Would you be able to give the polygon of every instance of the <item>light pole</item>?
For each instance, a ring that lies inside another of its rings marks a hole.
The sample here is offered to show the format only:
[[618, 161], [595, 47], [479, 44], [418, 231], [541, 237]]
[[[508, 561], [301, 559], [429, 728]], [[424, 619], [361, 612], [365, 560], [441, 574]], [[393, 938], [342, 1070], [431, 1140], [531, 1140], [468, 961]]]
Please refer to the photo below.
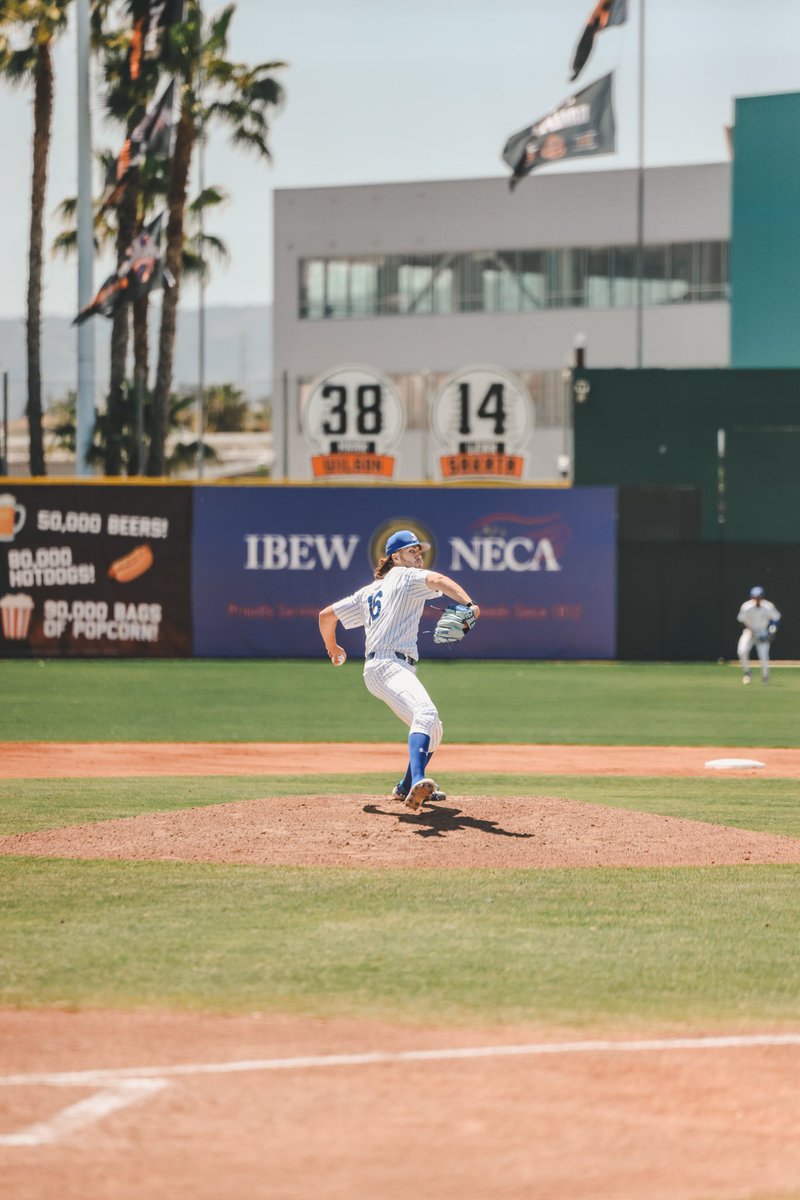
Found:
[[[93, 259], [94, 255], [91, 168], [92, 148], [90, 110], [90, 47], [89, 14], [90, 0], [77, 0], [78, 183], [77, 213], [78, 279], [78, 311], [82, 310], [91, 300], [93, 293]], [[92, 322], [86, 321], [79, 324], [77, 332], [78, 382], [76, 406], [76, 451], [75, 470], [78, 477], [90, 474], [87, 458], [94, 424], [94, 328]]]
[[636, 214], [637, 234], [636, 307], [636, 368], [643, 368], [643, 286], [644, 264], [644, 114], [645, 107], [644, 94], [645, 85], [644, 66], [645, 40], [645, 0], [639, 0], [639, 53], [638, 76], [638, 154], [637, 181], [637, 210]]

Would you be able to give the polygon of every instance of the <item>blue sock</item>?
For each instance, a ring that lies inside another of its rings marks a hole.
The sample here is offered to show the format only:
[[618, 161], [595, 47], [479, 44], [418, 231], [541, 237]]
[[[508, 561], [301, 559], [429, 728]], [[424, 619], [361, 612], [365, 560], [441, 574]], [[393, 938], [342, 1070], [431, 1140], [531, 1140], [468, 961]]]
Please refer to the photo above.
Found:
[[419, 733], [411, 733], [408, 740], [409, 746], [409, 764], [412, 781], [412, 786], [425, 776], [425, 770], [430, 757], [429, 749], [430, 743], [430, 736]]
[[[399, 785], [403, 792], [407, 794], [412, 785], [412, 774], [411, 765], [409, 761], [404, 778]], [[428, 752], [426, 759], [425, 770], [433, 755], [432, 752]]]

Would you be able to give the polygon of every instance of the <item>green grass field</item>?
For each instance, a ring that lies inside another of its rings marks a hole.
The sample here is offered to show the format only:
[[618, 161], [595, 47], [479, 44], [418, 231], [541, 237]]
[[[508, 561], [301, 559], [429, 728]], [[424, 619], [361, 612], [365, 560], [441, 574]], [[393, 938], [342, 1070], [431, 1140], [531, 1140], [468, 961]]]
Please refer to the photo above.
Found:
[[10, 859], [2, 867], [4, 1004], [106, 1007], [163, 1006], [187, 1010], [297, 1012], [459, 1023], [544, 1021], [580, 1025], [688, 1021], [795, 1020], [800, 989], [796, 905], [800, 869], [631, 870], [410, 872]]
[[[0, 666], [5, 701], [0, 708], [0, 741], [40, 740], [109, 741], [384, 741], [403, 737], [395, 717], [365, 691], [358, 661], [335, 670], [322, 659], [225, 662], [213, 660], [137, 661], [9, 661]], [[797, 745], [797, 714], [800, 709], [800, 669], [774, 669], [769, 686], [741, 687], [739, 670], [729, 665], [595, 663], [475, 662], [465, 661], [423, 663], [419, 674], [438, 705], [449, 742], [787, 746]]]
[[[459, 871], [230, 866], [25, 858], [0, 856], [0, 1005], [13, 1006], [156, 1008], [234, 1012], [286, 1012], [461, 1024], [536, 1022], [579, 1028], [673, 1028], [683, 1023], [742, 1028], [796, 1022], [800, 1016], [799, 867]], [[47, 740], [404, 740], [401, 725], [364, 691], [356, 663], [338, 671], [318, 662], [15, 662], [0, 665], [4, 699], [0, 712], [0, 741]], [[796, 742], [800, 671], [775, 669], [769, 688], [742, 688], [731, 666], [458, 662], [428, 665], [421, 672], [440, 708], [449, 741], [792, 746]], [[308, 791], [308, 779], [228, 778], [3, 780], [0, 834]], [[492, 782], [497, 795], [544, 794], [800, 837], [797, 781], [716, 777], [702, 780], [519, 777], [508, 774]], [[373, 775], [315, 778], [315, 793], [371, 793], [386, 785]], [[485, 778], [463, 774], [448, 778], [448, 790], [465, 798], [487, 791]]]

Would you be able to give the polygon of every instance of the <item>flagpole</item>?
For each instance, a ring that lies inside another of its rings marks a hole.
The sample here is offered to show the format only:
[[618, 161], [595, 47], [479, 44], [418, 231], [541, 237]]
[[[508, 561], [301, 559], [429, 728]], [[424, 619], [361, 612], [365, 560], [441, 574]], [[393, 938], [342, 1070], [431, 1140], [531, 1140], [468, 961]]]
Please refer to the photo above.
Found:
[[[77, 43], [78, 149], [77, 245], [78, 251], [78, 312], [91, 302], [93, 294], [93, 259], [94, 255], [91, 169], [90, 71], [89, 56], [90, 43], [89, 0], [78, 0], [76, 29]], [[77, 375], [75, 472], [79, 476], [89, 475], [90, 471], [87, 459], [92, 437], [94, 420], [94, 330], [92, 322], [84, 321], [77, 328]]]
[[[205, 414], [204, 396], [205, 380], [205, 336], [206, 332], [205, 311], [205, 263], [203, 195], [205, 186], [205, 123], [202, 108], [202, 64], [198, 70], [197, 92], [200, 111], [199, 123], [198, 168], [199, 206], [198, 247], [200, 264], [198, 310], [198, 389], [197, 412], [198, 432], [197, 445], [198, 449], [197, 476], [202, 480], [204, 472], [204, 436]], [[198, 2], [198, 14], [200, 22], [200, 37], [202, 46], [202, 9]]]
[[197, 472], [198, 478], [202, 478], [204, 471], [204, 435], [205, 413], [204, 396], [205, 378], [205, 277], [204, 238], [203, 199], [205, 172], [205, 132], [201, 124], [198, 152], [198, 180], [200, 204], [199, 209], [199, 227], [198, 231], [200, 268], [199, 275], [198, 332], [198, 393], [197, 410], [198, 432], [198, 451]]
[[637, 234], [636, 343], [636, 366], [641, 369], [643, 365], [643, 283], [644, 261], [644, 78], [645, 14], [645, 0], [639, 0], [638, 127], [637, 205]]

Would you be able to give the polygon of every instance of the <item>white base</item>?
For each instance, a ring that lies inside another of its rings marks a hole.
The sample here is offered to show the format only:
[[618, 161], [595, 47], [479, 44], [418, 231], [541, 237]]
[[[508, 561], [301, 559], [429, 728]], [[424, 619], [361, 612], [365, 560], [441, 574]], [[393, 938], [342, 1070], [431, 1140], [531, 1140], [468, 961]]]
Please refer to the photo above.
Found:
[[764, 768], [765, 764], [757, 760], [738, 758], [722, 758], [708, 761], [703, 765], [707, 768], [720, 769]]

